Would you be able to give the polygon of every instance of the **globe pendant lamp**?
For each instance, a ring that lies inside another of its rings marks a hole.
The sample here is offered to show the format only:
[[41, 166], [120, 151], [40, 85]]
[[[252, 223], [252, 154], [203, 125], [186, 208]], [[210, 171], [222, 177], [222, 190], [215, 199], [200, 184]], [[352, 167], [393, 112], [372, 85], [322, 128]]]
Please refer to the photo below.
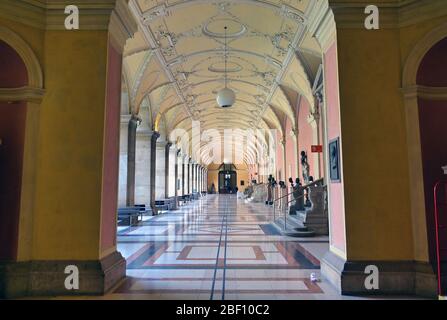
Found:
[[236, 98], [234, 91], [227, 87], [227, 81], [227, 28], [225, 25], [225, 51], [224, 55], [225, 61], [225, 88], [220, 90], [217, 95], [217, 102], [220, 108], [228, 108], [233, 106], [235, 102]]

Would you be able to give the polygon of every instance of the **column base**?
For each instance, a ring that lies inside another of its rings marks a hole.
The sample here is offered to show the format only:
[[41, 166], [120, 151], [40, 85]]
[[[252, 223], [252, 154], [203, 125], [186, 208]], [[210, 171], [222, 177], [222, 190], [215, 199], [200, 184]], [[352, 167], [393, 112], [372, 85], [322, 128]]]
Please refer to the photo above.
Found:
[[[321, 270], [322, 276], [330, 282], [337, 290], [341, 295], [414, 295], [432, 298], [437, 298], [437, 279], [431, 265], [427, 262], [409, 261], [347, 261], [329, 251], [324, 257], [321, 262]], [[369, 265], [374, 265], [378, 267], [379, 271], [379, 290], [370, 290], [366, 289], [364, 284], [365, 280], [368, 275], [364, 273], [365, 269]]]
[[[82, 295], [103, 295], [125, 277], [126, 271], [126, 261], [119, 252], [115, 252], [100, 260], [92, 261], [41, 261], [19, 262], [0, 262], [0, 298], [4, 298], [8, 299], [31, 296], [59, 296]], [[64, 272], [66, 267], [70, 265], [78, 266], [79, 272], [79, 290], [67, 290], [64, 284], [67, 276]]]

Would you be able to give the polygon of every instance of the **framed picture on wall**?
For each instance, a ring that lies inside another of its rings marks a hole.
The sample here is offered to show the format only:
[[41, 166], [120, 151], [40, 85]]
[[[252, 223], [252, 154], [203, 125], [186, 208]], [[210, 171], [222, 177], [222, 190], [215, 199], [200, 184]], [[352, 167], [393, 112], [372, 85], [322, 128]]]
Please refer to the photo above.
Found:
[[337, 138], [330, 141], [329, 144], [329, 168], [330, 178], [331, 182], [341, 182], [340, 161], [340, 140], [338, 136]]

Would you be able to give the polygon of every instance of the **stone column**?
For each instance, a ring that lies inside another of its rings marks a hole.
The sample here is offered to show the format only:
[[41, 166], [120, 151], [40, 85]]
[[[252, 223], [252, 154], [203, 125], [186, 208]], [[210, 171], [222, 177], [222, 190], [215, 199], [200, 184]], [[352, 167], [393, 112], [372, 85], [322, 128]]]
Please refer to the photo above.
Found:
[[118, 206], [123, 207], [127, 205], [127, 175], [128, 167], [127, 169], [128, 161], [128, 141], [129, 123], [132, 115], [121, 115], [120, 136], [120, 144], [119, 167], [119, 173]]
[[178, 161], [179, 157], [179, 149], [178, 151], [176, 147], [174, 147], [174, 152], [175, 150], [174, 157], [174, 162], [175, 160], [174, 169], [174, 199], [175, 197], [174, 204], [174, 210], [177, 210], [178, 206], [178, 196], [179, 192], [178, 188], [179, 170], [179, 165]]
[[196, 169], [197, 175], [196, 183], [197, 187], [197, 192], [201, 193], [200, 192], [200, 164], [198, 164]]
[[285, 136], [283, 137], [282, 137], [281, 141], [280, 141], [283, 152], [283, 175], [281, 178], [281, 180], [287, 183], [287, 178], [288, 180], [287, 173], [287, 155], [286, 144], [286, 140]]
[[195, 169], [196, 165], [193, 161], [191, 164], [191, 192], [192, 194], [195, 190], [195, 180], [196, 176]]
[[205, 178], [205, 172], [206, 168], [204, 166], [202, 169], [202, 183], [203, 181], [202, 187], [202, 191], [205, 192], [207, 191]]
[[[101, 295], [108, 291], [126, 276], [126, 261], [116, 249], [116, 226], [119, 170], [120, 108], [122, 52], [126, 36], [137, 31], [134, 19], [124, 1], [108, 1], [83, 7], [83, 14], [96, 17], [93, 24], [82, 24], [82, 32], [66, 32], [63, 22], [45, 26], [47, 19], [38, 19], [43, 25], [26, 27], [26, 32], [19, 32], [23, 28], [15, 22], [7, 25], [13, 30], [20, 33], [20, 48], [29, 61], [37, 61], [28, 47], [28, 42], [41, 53], [45, 53], [45, 58], [40, 60], [41, 67], [45, 72], [45, 90], [37, 90], [43, 86], [37, 64], [28, 69], [31, 95], [37, 103], [40, 94], [47, 93], [37, 106], [39, 112], [35, 122], [34, 102], [28, 107], [23, 161], [26, 166], [30, 165], [35, 172], [27, 173], [28, 167], [23, 167], [24, 193], [33, 188], [32, 208], [22, 214], [16, 232], [15, 254], [6, 261], [0, 261], [0, 298], [14, 298], [26, 296]], [[63, 284], [67, 276], [64, 271], [68, 265], [77, 266], [80, 277], [79, 290], [67, 290]], [[37, 146], [29, 135], [35, 131], [27, 125], [38, 125], [45, 130], [39, 130]], [[2, 1], [2, 10], [16, 10], [11, 1]], [[28, 157], [34, 155], [34, 146], [38, 153], [40, 161], [29, 161]], [[24, 15], [27, 9], [22, 8], [17, 11], [17, 17]], [[82, 1], [74, 0], [70, 4], [82, 6]], [[62, 51], [60, 47], [77, 49]], [[79, 63], [66, 63], [75, 60]], [[26, 206], [31, 204], [21, 202]]]
[[[151, 198], [151, 178], [152, 174], [151, 169], [151, 153], [152, 149], [151, 145], [151, 141], [153, 133], [149, 129], [140, 127], [136, 132], [136, 141], [135, 164], [135, 204], [143, 204], [149, 207]], [[155, 178], [155, 171], [153, 175]]]
[[170, 142], [168, 142], [165, 147], [165, 197], [168, 198], [169, 198], [170, 188], [171, 183], [170, 182], [170, 173], [171, 175], [170, 169], [171, 151], [172, 143]]
[[182, 169], [181, 186], [181, 192], [182, 196], [185, 195], [185, 190], [186, 192], [185, 186], [186, 188], [185, 183], [186, 174], [185, 172], [187, 168], [186, 169], [185, 161], [186, 159], [184, 155], [181, 156], [182, 162]]
[[156, 200], [161, 200], [167, 198], [166, 187], [166, 151], [167, 141], [157, 141], [156, 158], [156, 164], [155, 197]]
[[202, 167], [203, 166], [199, 165], [198, 170], [198, 191], [200, 194], [201, 196], [202, 190], [202, 186], [203, 182], [202, 177], [203, 177], [202, 172]]
[[[208, 190], [208, 168], [206, 168], [205, 171], [205, 180], [206, 190]], [[219, 187], [217, 186], [216, 186], [217, 188]]]
[[186, 187], [186, 191], [189, 196], [191, 193], [191, 158], [188, 157], [186, 165], [187, 165], [187, 174]]
[[150, 163], [150, 205], [154, 213], [156, 213], [155, 203], [156, 197], [156, 167], [157, 159], [156, 154], [157, 144], [157, 140], [160, 136], [161, 135], [157, 132], [153, 132], [151, 136], [151, 150], [150, 156], [151, 154]]
[[[132, 116], [130, 120], [128, 121], [127, 126], [127, 170], [126, 205], [129, 206], [133, 206], [135, 203], [135, 199], [136, 165], [136, 148], [137, 134], [138, 120], [136, 116]], [[120, 170], [120, 177], [121, 175], [121, 168]], [[124, 124], [121, 125], [124, 126]]]

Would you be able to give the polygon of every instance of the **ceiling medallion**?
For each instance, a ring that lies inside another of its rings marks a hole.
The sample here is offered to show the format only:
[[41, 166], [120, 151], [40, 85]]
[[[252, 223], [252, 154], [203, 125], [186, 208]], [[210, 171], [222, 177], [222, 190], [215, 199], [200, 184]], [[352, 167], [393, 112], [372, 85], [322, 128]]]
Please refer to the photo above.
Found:
[[224, 65], [224, 67], [219, 66], [219, 63], [214, 63], [207, 69], [211, 72], [216, 73], [226, 73], [224, 72], [231, 73], [235, 73], [239, 72], [243, 70], [243, 67], [239, 64], [235, 62], [228, 62], [226, 69]]
[[[233, 38], [231, 39], [242, 37], [247, 31], [247, 27], [243, 24], [235, 20], [227, 18], [221, 19], [214, 19], [209, 21], [203, 26], [202, 30], [203, 34], [209, 37], [214, 38]], [[231, 27], [226, 26], [226, 32], [222, 33], [223, 32], [213, 31], [213, 29], [217, 29], [221, 23], [225, 23]], [[234, 31], [231, 32], [227, 31], [230, 29]]]

